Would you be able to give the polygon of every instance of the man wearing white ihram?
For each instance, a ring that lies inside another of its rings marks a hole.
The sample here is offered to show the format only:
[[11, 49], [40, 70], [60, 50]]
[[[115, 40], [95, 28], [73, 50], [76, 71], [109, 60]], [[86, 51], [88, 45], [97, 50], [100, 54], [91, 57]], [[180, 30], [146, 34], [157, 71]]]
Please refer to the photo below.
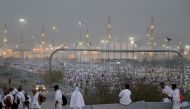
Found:
[[173, 94], [173, 109], [180, 109], [180, 93], [179, 88], [178, 90], [176, 84], [172, 84]]
[[131, 91], [129, 90], [129, 86], [127, 83], [125, 86], [126, 89], [122, 90], [119, 95], [120, 99], [120, 104], [125, 105], [129, 105], [132, 101], [130, 97], [131, 95]]
[[76, 87], [73, 93], [72, 94], [70, 102], [70, 108], [75, 109], [83, 109], [81, 108], [85, 106], [85, 105], [83, 97], [79, 89], [79, 87]]
[[56, 85], [54, 86], [55, 94], [55, 109], [62, 109], [62, 91], [60, 90], [58, 85]]
[[166, 103], [167, 103], [171, 102], [172, 94], [173, 96], [173, 90], [168, 86], [164, 84], [166, 83], [163, 82], [159, 85], [161, 85], [162, 91], [163, 102]]

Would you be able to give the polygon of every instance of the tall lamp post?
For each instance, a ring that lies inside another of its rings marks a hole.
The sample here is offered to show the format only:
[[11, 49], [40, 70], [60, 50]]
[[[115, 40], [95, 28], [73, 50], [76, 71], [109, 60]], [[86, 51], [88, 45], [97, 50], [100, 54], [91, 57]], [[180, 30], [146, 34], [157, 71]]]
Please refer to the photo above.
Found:
[[20, 57], [21, 59], [24, 58], [24, 49], [23, 51], [24, 47], [24, 39], [23, 34], [24, 24], [26, 24], [27, 23], [25, 19], [24, 18], [20, 18], [19, 21], [21, 26], [20, 37]]
[[[133, 50], [134, 50], [134, 47], [135, 41], [134, 37], [130, 37], [129, 40], [129, 42]], [[134, 59], [134, 51], [133, 53], [133, 61]]]
[[[85, 25], [83, 21], [79, 21], [78, 24], [80, 31], [80, 36], [78, 46], [81, 48], [83, 45], [82, 37], [83, 35], [82, 30]], [[79, 53], [79, 60], [81, 64], [82, 59], [82, 55], [81, 57], [82, 52], [80, 50]]]
[[170, 64], [170, 54], [169, 49], [170, 51], [170, 43], [172, 40], [172, 39], [168, 37], [164, 40], [168, 42], [167, 43], [168, 47], [167, 45], [168, 51], [168, 82], [170, 82], [170, 68], [169, 70]]
[[[101, 49], [104, 49], [107, 48], [109, 50], [108, 43], [110, 42], [108, 40], [102, 40], [100, 41], [101, 45], [102, 46]], [[105, 59], [108, 59], [109, 56], [107, 55], [107, 52], [105, 57], [103, 56], [105, 54], [102, 52], [102, 61], [105, 58]], [[104, 46], [104, 45], [106, 45]], [[105, 47], [105, 46], [107, 46]]]
[[83, 21], [79, 21], [78, 23], [80, 30], [80, 39], [79, 39], [81, 43], [82, 39], [82, 28], [86, 25], [84, 25]]
[[34, 55], [35, 53], [34, 54], [35, 50], [34, 52], [35, 46], [35, 38], [36, 37], [32, 36], [33, 45], [32, 49], [33, 48], [32, 54], [33, 56], [32, 56], [34, 60]]
[[[129, 43], [130, 43], [133, 50], [134, 51], [135, 43], [136, 43], [134, 37], [130, 37], [129, 39]], [[132, 57], [133, 59], [133, 74], [134, 78], [132, 79], [135, 79], [135, 74], [134, 67], [135, 67], [134, 63], [135, 65], [134, 61], [135, 55], [133, 51]]]
[[[100, 41], [101, 45], [101, 48], [103, 51], [104, 47], [105, 40], [102, 40]], [[101, 57], [103, 62], [103, 60], [104, 56], [102, 55], [104, 55], [102, 51], [101, 55], [102, 53]]]
[[52, 46], [55, 47], [55, 43], [54, 39], [56, 35], [57, 32], [59, 32], [59, 28], [58, 28], [55, 26], [53, 26], [52, 29], [53, 33], [52, 42]]

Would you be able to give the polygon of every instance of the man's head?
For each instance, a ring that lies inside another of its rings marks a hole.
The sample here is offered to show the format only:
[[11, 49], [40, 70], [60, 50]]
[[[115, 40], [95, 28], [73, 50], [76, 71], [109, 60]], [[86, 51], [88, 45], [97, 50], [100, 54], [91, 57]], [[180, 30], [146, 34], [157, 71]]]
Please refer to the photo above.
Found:
[[59, 89], [59, 86], [58, 85], [54, 85], [54, 89], [55, 91]]
[[4, 95], [10, 94], [9, 93], [9, 89], [7, 87], [3, 87], [3, 89]]
[[7, 89], [6, 85], [5, 87], [4, 85], [2, 88], [3, 91]]
[[163, 82], [160, 84], [162, 89], [164, 89], [165, 85], [165, 83]]
[[177, 85], [176, 84], [172, 84], [172, 88], [174, 91], [177, 87]]
[[129, 85], [127, 84], [125, 84], [125, 88], [128, 89], [129, 89]]
[[9, 87], [9, 91], [13, 91], [14, 89], [15, 88]]
[[20, 92], [22, 91], [22, 85], [18, 85], [17, 89], [19, 93]]

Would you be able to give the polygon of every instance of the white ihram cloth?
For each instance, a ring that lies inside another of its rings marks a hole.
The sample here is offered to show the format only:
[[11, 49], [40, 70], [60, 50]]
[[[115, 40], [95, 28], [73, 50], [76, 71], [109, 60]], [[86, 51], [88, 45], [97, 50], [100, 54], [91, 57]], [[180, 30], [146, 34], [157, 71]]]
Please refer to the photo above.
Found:
[[18, 106], [18, 109], [24, 109], [24, 104], [25, 98], [23, 90], [22, 92], [18, 92], [16, 96], [20, 99], [20, 102]]
[[17, 91], [19, 90], [15, 89], [14, 90], [10, 92], [13, 96], [19, 92]]
[[41, 109], [41, 107], [38, 100], [39, 96], [39, 92], [35, 92], [37, 93], [32, 97], [31, 104], [31, 109]]
[[125, 89], [121, 91], [119, 95], [120, 99], [120, 104], [127, 105], [131, 103], [132, 101], [130, 97], [131, 95], [131, 91], [129, 89]]
[[[163, 90], [162, 88], [162, 93], [168, 95], [170, 97], [172, 97], [173, 93], [173, 91], [169, 86], [165, 86]], [[167, 97], [165, 98], [163, 98], [163, 102], [167, 103], [172, 101]]]
[[57, 100], [58, 104], [57, 102], [56, 107], [55, 109], [62, 109], [62, 92], [59, 88], [57, 91], [56, 89], [55, 96], [55, 103]]
[[173, 92], [173, 109], [180, 109], [180, 93], [179, 89], [175, 89]]
[[85, 105], [83, 97], [81, 93], [80, 92], [78, 87], [77, 86], [72, 94], [70, 102], [70, 108], [77, 109], [83, 109], [81, 108], [85, 106]]

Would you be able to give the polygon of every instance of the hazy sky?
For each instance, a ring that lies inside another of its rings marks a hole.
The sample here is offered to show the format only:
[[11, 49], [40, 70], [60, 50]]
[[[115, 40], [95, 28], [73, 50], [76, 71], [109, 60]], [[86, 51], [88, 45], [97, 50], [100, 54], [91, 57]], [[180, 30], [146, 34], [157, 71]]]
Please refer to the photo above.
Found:
[[[9, 41], [12, 45], [19, 44], [20, 33], [21, 27], [19, 24], [18, 19], [23, 16], [27, 21], [27, 23], [24, 27], [24, 35], [25, 45], [31, 46], [32, 42], [32, 36], [35, 36], [36, 43], [40, 42], [39, 41], [40, 33], [42, 30], [42, 25], [46, 26], [45, 27], [45, 31], [47, 36], [46, 41], [50, 42], [52, 39], [51, 37], [60, 42], [74, 43], [75, 41], [79, 39], [80, 28], [79, 27], [78, 22], [82, 20], [85, 25], [81, 31], [85, 32], [87, 27], [91, 35], [91, 40], [96, 43], [105, 38], [108, 15], [110, 14], [112, 19], [112, 36], [114, 40], [119, 41], [123, 40], [124, 42], [131, 35], [136, 35], [137, 38], [141, 39], [145, 38], [146, 34], [147, 28], [150, 22], [151, 16], [154, 16], [155, 26], [156, 26], [155, 35], [156, 40], [162, 41], [166, 37], [162, 35], [168, 32], [171, 36], [173, 45], [180, 41], [190, 44], [190, 0], [0, 0], [0, 24], [2, 28], [4, 22], [7, 22], [8, 28], [9, 37]], [[50, 29], [55, 25], [55, 26], [59, 27], [59, 32], [55, 33]], [[1, 40], [2, 38], [2, 31], [1, 33]]]

